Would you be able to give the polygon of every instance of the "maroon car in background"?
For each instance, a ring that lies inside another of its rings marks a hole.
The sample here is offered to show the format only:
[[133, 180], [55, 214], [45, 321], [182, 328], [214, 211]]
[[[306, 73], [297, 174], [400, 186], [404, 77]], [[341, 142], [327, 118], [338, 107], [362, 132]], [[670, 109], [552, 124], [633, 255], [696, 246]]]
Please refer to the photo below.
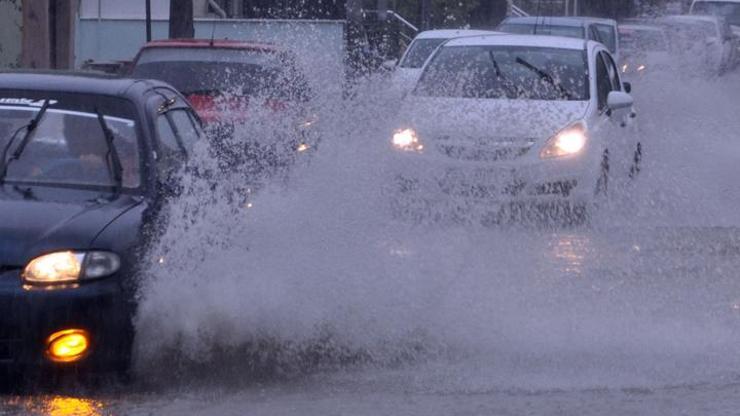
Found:
[[[295, 154], [315, 149], [318, 140], [312, 130], [315, 118], [310, 108], [310, 89], [293, 53], [276, 45], [236, 40], [186, 39], [169, 39], [149, 42], [142, 47], [132, 64], [131, 77], [161, 80], [170, 84], [180, 91], [196, 110], [214, 139], [221, 156], [227, 155], [229, 165], [243, 162], [244, 155], [258, 170], [290, 163]], [[238, 125], [251, 122], [268, 126], [268, 131], [244, 133], [242, 138]], [[261, 117], [254, 117], [259, 112]]]
[[282, 110], [288, 105], [308, 101], [308, 84], [298, 67], [296, 58], [288, 51], [271, 44], [231, 40], [187, 39], [169, 39], [149, 42], [142, 47], [135, 59], [131, 69], [133, 77], [163, 80], [172, 85], [187, 97], [206, 123], [227, 120], [240, 120], [246, 117], [245, 112], [251, 98], [259, 96], [266, 99], [264, 104], [276, 110]]

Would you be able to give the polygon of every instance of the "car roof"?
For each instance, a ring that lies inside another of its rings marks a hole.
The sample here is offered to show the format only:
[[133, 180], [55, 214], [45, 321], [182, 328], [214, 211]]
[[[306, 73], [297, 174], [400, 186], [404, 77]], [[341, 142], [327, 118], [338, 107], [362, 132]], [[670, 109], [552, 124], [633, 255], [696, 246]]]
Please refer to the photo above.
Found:
[[505, 35], [489, 35], [464, 37], [452, 39], [445, 44], [445, 46], [520, 46], [543, 47], [578, 50], [584, 50], [588, 42], [582, 39], [556, 36], [534, 35], [527, 35], [507, 34]]
[[122, 78], [103, 74], [86, 72], [44, 71], [0, 71], [0, 89], [14, 89], [36, 91], [60, 92], [99, 95], [115, 96], [134, 100], [141, 99], [144, 93], [154, 88], [163, 87], [175, 90], [167, 84], [159, 81]]
[[694, 0], [694, 3], [713, 2], [722, 3], [740, 3], [740, 0]]
[[255, 51], [274, 52], [282, 50], [277, 45], [266, 43], [241, 40], [223, 39], [163, 39], [149, 42], [144, 45], [142, 49], [167, 47], [168, 48], [208, 48], [231, 49], [250, 50]]
[[477, 30], [461, 29], [457, 30], [453, 29], [442, 29], [438, 30], [431, 30], [420, 32], [416, 37], [416, 39], [448, 39], [456, 37], [467, 36], [483, 35], [499, 33], [499, 32], [483, 30]]
[[591, 17], [575, 16], [525, 16], [523, 17], [509, 17], [505, 19], [503, 23], [538, 25], [552, 25], [578, 27], [582, 27], [589, 23], [601, 23], [611, 25], [616, 25], [616, 21], [612, 19], [607, 19]]

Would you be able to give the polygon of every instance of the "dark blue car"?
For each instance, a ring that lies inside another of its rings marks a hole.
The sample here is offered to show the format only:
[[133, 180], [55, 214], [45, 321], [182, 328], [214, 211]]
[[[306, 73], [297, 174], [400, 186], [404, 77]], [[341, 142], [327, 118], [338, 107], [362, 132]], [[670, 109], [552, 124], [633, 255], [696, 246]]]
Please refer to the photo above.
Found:
[[128, 367], [133, 337], [132, 317], [135, 312], [136, 272], [142, 263], [147, 237], [158, 222], [157, 212], [171, 189], [175, 174], [202, 133], [200, 122], [186, 100], [169, 85], [157, 81], [104, 78], [91, 74], [0, 73], [0, 370], [11, 370], [9, 374], [30, 369], [74, 371], [123, 371]]

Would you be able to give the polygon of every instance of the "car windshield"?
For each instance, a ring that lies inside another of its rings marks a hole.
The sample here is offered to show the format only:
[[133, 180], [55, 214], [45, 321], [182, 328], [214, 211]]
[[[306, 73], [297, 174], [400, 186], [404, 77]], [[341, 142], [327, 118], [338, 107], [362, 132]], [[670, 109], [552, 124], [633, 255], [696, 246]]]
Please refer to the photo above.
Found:
[[692, 10], [692, 14], [702, 14], [723, 16], [731, 25], [740, 25], [740, 3], [735, 2], [717, 1], [704, 1], [702, 2], [696, 2]]
[[619, 33], [620, 42], [622, 49], [628, 52], [638, 52], [653, 51], [662, 52], [668, 50], [668, 46], [665, 38], [663, 34], [660, 30], [620, 28]]
[[[113, 172], [112, 157], [96, 109], [86, 108], [90, 105], [100, 104], [98, 108], [112, 134], [114, 147], [122, 166], [122, 187], [132, 189], [141, 185], [138, 137], [133, 108], [127, 101], [106, 98], [104, 102], [94, 96], [67, 96], [60, 98], [50, 98], [49, 106], [17, 159], [7, 164], [6, 182], [87, 187], [107, 187], [116, 185]], [[37, 116], [44, 99], [33, 99], [10, 97], [0, 91], [0, 112], [0, 149], [4, 149], [15, 132], [21, 130], [10, 145], [8, 157], [18, 149], [25, 132], [24, 126]]]
[[585, 38], [583, 27], [555, 25], [544, 23], [537, 24], [531, 23], [503, 23], [498, 30], [508, 33], [517, 34], [532, 34], [558, 36], [577, 38]]
[[418, 39], [413, 42], [409, 48], [409, 49], [399, 66], [403, 68], [421, 68], [428, 58], [440, 44], [441, 44], [448, 39], [436, 38], [434, 39]]
[[428, 65], [415, 91], [415, 95], [437, 97], [549, 100], [587, 100], [589, 96], [588, 69], [583, 51], [566, 49], [513, 46], [458, 46], [443, 48]]
[[295, 62], [286, 55], [269, 52], [220, 48], [180, 48], [165, 47], [144, 49], [139, 57], [132, 71], [133, 77], [156, 79], [169, 83], [184, 94], [216, 94], [226, 91], [237, 95], [246, 96], [264, 95], [291, 101], [304, 101], [308, 92], [307, 83], [296, 67]]

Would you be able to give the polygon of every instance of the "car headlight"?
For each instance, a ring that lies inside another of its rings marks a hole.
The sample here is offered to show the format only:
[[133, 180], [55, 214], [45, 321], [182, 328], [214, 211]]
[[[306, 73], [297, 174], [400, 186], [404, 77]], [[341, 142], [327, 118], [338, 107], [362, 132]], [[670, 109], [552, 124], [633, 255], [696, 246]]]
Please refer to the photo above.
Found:
[[418, 152], [422, 151], [424, 147], [419, 138], [416, 132], [410, 128], [405, 129], [401, 129], [394, 132], [392, 139], [392, 143], [395, 148], [399, 150], [406, 151], [414, 151]]
[[100, 278], [113, 274], [119, 270], [121, 264], [119, 256], [114, 253], [102, 251], [89, 251], [85, 252], [67, 251], [62, 251], [42, 255], [30, 261], [23, 271], [22, 277], [25, 282], [31, 284], [50, 284], [73, 283], [83, 280]]
[[562, 130], [548, 140], [540, 153], [540, 157], [544, 159], [574, 155], [580, 153], [588, 141], [588, 137], [586, 131], [586, 126], [582, 123], [576, 123]]

